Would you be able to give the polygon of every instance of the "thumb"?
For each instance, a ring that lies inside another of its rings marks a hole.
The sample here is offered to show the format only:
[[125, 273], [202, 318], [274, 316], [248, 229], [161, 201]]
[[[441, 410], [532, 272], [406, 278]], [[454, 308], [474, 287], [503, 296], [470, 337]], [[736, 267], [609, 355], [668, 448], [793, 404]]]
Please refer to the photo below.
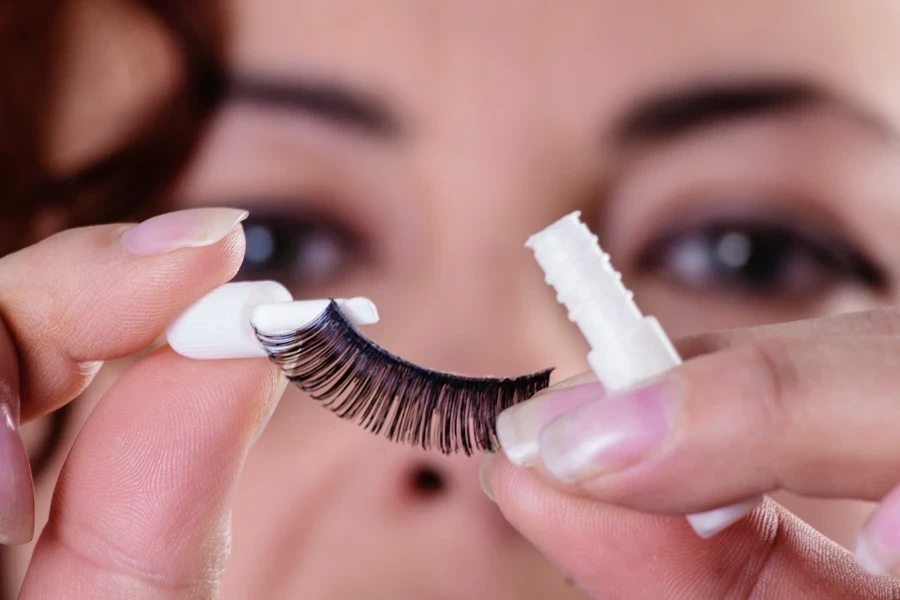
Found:
[[286, 382], [275, 366], [264, 360], [218, 361], [191, 361], [177, 356], [170, 348], [163, 348], [138, 362], [116, 382], [96, 407], [81, 432], [63, 468], [53, 500], [49, 523], [40, 537], [20, 598], [157, 598], [162, 599], [211, 597], [215, 594], [230, 544], [230, 513], [232, 491], [251, 443]]
[[864, 573], [849, 554], [768, 498], [745, 520], [712, 539], [699, 539], [683, 517], [645, 514], [566, 493], [543, 483], [534, 473], [513, 465], [502, 455], [493, 455], [482, 468], [482, 480], [508, 520], [552, 562], [593, 599], [665, 600], [780, 598], [820, 600], [857, 598], [890, 599], [900, 597], [900, 583], [887, 578], [874, 577]]

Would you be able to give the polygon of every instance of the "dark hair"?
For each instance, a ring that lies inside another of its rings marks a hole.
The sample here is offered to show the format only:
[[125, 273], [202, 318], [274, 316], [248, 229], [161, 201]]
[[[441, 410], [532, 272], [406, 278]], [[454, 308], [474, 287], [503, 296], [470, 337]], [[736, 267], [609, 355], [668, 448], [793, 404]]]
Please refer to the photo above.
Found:
[[154, 209], [196, 146], [204, 124], [221, 97], [225, 84], [220, 60], [224, 33], [216, 0], [133, 0], [134, 4], [165, 27], [177, 49], [181, 61], [182, 83], [127, 142], [77, 173], [63, 175], [50, 173], [46, 165], [47, 147], [46, 117], [52, 109], [57, 70], [65, 4], [62, 0], [32, 0], [28, 2], [8, 2], [0, 11], [0, 95], [0, 210], [3, 216], [0, 234], [6, 245], [0, 248], [2, 254], [35, 240], [22, 236], [36, 215], [47, 209], [56, 209], [65, 215], [65, 227], [143, 217]]
[[[31, 0], [0, 3], [0, 117], [0, 256], [37, 240], [30, 233], [37, 217], [48, 210], [63, 214], [63, 227], [143, 218], [159, 208], [166, 191], [193, 152], [205, 124], [223, 94], [224, 80], [221, 58], [224, 34], [218, 3], [214, 0], [133, 0], [134, 4], [165, 27], [178, 51], [183, 75], [180, 87], [155, 108], [153, 117], [122, 145], [80, 171], [69, 174], [51, 173], [47, 166], [47, 116], [52, 111], [57, 79], [65, 10], [70, 5], [62, 0]], [[31, 458], [36, 476], [53, 456], [67, 421], [67, 410], [54, 412], [46, 441], [39, 452]], [[0, 596], [5, 589], [0, 566]]]

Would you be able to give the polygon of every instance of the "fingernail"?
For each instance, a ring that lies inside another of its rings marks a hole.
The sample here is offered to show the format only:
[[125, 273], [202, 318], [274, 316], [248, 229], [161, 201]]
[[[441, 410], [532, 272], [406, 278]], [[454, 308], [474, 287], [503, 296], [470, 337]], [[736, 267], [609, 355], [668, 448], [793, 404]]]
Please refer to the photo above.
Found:
[[857, 538], [855, 550], [856, 557], [861, 567], [871, 574], [880, 575], [889, 573], [900, 576], [900, 487], [897, 487], [885, 498], [863, 527]]
[[285, 391], [289, 381], [282, 373], [266, 406], [265, 412], [258, 423], [256, 432], [250, 446], [255, 445], [264, 432], [266, 427], [271, 419]]
[[492, 489], [490, 479], [491, 476], [493, 463], [495, 459], [495, 453], [487, 453], [483, 459], [479, 471], [479, 482], [484, 493], [491, 501], [496, 501]]
[[758, 506], [762, 500], [761, 496], [730, 506], [688, 516], [688, 522], [698, 536], [705, 539], [713, 537], [741, 520]]
[[248, 216], [248, 212], [240, 209], [224, 208], [197, 208], [167, 213], [153, 217], [127, 230], [122, 237], [122, 246], [127, 253], [138, 256], [146, 256], [159, 255], [180, 249], [209, 246], [218, 242], [224, 238], [241, 222]]
[[563, 482], [571, 483], [621, 470], [634, 465], [662, 449], [669, 436], [679, 394], [676, 386], [667, 381], [628, 391], [616, 396], [594, 401], [567, 412], [543, 427], [537, 440], [542, 461], [548, 471]]
[[27, 453], [9, 408], [0, 404], [0, 544], [23, 544], [32, 540], [34, 532], [34, 494], [32, 477]]
[[499, 415], [496, 425], [499, 442], [507, 458], [516, 465], [527, 467], [541, 463], [538, 445], [538, 435], [544, 426], [565, 413], [585, 404], [603, 397], [605, 390], [599, 382], [545, 391], [525, 402], [507, 409]]

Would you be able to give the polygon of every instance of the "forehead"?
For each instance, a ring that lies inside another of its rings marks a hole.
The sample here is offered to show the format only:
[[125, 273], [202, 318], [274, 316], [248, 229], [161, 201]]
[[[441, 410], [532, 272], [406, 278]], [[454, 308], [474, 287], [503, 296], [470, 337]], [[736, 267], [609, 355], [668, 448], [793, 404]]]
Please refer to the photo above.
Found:
[[378, 0], [230, 0], [232, 34], [231, 61], [242, 68], [334, 77], [395, 97], [422, 113], [430, 108], [466, 105], [469, 109], [516, 97], [516, 104], [547, 108], [558, 114], [610, 111], [647, 90], [699, 81], [763, 75], [808, 78], [867, 102], [893, 120], [900, 121], [900, 96], [890, 75], [900, 56], [900, 5], [893, 0], [850, 2], [843, 0], [589, 0]]

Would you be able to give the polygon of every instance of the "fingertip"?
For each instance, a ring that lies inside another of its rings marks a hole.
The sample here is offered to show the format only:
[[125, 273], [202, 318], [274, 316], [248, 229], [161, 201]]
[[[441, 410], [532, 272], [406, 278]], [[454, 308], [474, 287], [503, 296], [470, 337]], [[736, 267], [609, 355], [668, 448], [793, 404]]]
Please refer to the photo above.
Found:
[[858, 563], [867, 572], [874, 575], [881, 575], [890, 573], [896, 575], [900, 574], [900, 486], [896, 486], [883, 500], [863, 526], [857, 537], [854, 552]]

